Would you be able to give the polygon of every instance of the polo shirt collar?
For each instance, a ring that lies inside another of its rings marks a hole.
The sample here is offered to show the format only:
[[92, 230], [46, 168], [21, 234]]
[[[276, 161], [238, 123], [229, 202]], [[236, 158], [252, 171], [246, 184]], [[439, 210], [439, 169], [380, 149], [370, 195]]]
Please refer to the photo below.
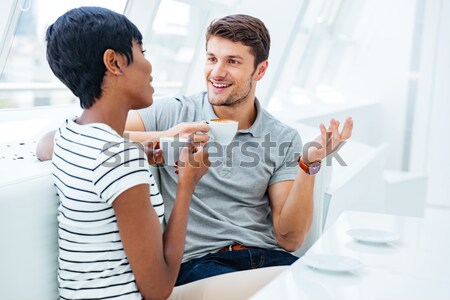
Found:
[[[255, 100], [255, 106], [257, 111], [257, 115], [255, 120], [251, 127], [247, 129], [239, 130], [238, 133], [248, 133], [252, 134], [253, 137], [261, 137], [262, 135], [262, 111], [261, 106], [259, 101], [256, 97]], [[209, 102], [207, 93], [205, 93], [203, 99], [203, 114], [205, 118], [205, 120], [208, 120], [218, 118], [216, 114], [215, 114], [211, 104]]]

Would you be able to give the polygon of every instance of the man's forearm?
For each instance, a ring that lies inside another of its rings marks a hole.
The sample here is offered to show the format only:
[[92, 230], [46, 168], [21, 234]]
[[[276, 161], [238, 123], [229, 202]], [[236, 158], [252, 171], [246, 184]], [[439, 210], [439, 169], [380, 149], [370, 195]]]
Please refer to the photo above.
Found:
[[154, 131], [150, 132], [130, 131], [126, 131], [125, 134], [125, 138], [129, 139], [132, 141], [141, 143], [146, 142], [150, 142], [159, 141], [160, 136], [164, 133], [162, 132]]
[[313, 220], [313, 195], [315, 176], [306, 174], [304, 171], [300, 170], [293, 184], [281, 211], [276, 229], [277, 240], [280, 246], [289, 251], [296, 251], [303, 243], [309, 230]]
[[51, 131], [47, 133], [39, 140], [39, 141], [36, 147], [36, 156], [40, 161], [44, 161], [52, 159], [53, 152], [54, 148], [54, 139], [56, 131]]

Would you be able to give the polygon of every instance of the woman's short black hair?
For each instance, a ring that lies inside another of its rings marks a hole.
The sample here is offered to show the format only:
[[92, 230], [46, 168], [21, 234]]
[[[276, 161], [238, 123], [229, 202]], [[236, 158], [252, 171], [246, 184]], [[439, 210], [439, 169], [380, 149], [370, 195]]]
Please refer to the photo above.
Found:
[[106, 70], [103, 60], [103, 54], [108, 48], [126, 56], [129, 65], [133, 60], [132, 51], [132, 41], [142, 44], [142, 35], [135, 25], [123, 15], [102, 7], [80, 7], [69, 11], [62, 15], [46, 31], [47, 53], [47, 60], [53, 72], [80, 100], [81, 108], [90, 108], [101, 95], [102, 91], [102, 83]]

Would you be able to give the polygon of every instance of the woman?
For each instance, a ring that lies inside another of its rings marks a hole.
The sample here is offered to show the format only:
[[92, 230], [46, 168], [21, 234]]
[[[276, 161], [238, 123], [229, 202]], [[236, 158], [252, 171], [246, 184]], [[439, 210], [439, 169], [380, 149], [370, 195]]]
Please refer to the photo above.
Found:
[[53, 160], [53, 175], [60, 199], [58, 219], [59, 223], [59, 290], [61, 299], [163, 299], [170, 295], [178, 273], [183, 253], [190, 200], [196, 184], [207, 171], [209, 164], [208, 155], [201, 147], [195, 152], [186, 148], [181, 152], [176, 204], [162, 236], [158, 218], [149, 200], [150, 195], [148, 162], [141, 148], [123, 138], [125, 123], [129, 110], [143, 108], [152, 104], [151, 65], [144, 57], [141, 32], [126, 17], [107, 9], [95, 7], [83, 7], [67, 12], [48, 28], [46, 36], [47, 46], [47, 59], [53, 72], [80, 100], [83, 111], [80, 117], [66, 120], [56, 133]]

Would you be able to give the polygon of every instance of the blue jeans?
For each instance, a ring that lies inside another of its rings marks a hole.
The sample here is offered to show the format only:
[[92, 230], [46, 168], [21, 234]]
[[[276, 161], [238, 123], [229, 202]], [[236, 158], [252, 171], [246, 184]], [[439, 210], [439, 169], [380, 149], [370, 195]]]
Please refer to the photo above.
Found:
[[200, 258], [190, 260], [181, 265], [180, 271], [175, 285], [177, 286], [209, 277], [232, 272], [260, 268], [264, 267], [289, 265], [296, 261], [298, 257], [283, 251], [271, 250], [267, 250], [259, 248], [248, 248], [250, 249], [243, 250], [223, 252], [208, 254]]

